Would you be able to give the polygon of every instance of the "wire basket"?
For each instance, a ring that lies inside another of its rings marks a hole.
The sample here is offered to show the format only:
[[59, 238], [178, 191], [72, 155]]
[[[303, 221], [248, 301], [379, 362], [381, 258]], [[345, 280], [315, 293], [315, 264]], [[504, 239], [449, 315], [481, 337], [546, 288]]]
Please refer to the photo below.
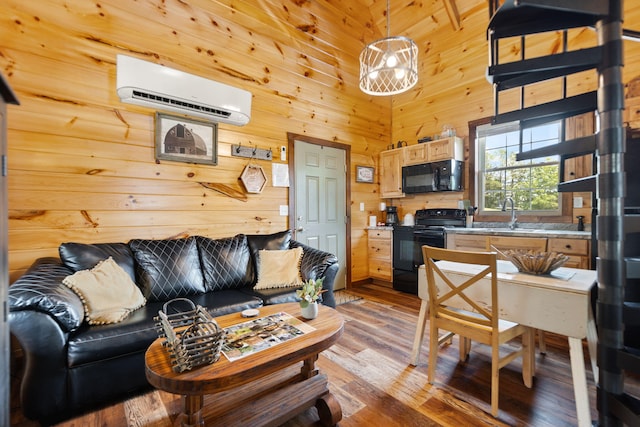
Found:
[[[186, 371], [207, 364], [212, 364], [220, 358], [221, 350], [225, 340], [225, 332], [216, 322], [206, 309], [185, 298], [176, 298], [164, 304], [163, 309], [158, 312], [158, 316], [154, 318], [156, 324], [159, 337], [164, 338], [163, 345], [169, 350], [172, 368], [177, 373]], [[186, 304], [188, 309], [181, 311], [176, 309], [181, 303]], [[174, 313], [168, 314], [172, 308]]]
[[548, 274], [552, 271], [562, 266], [570, 258], [562, 253], [550, 252], [541, 252], [530, 250], [506, 250], [502, 252], [507, 259], [508, 259], [517, 267], [520, 272], [539, 275], [543, 275]]

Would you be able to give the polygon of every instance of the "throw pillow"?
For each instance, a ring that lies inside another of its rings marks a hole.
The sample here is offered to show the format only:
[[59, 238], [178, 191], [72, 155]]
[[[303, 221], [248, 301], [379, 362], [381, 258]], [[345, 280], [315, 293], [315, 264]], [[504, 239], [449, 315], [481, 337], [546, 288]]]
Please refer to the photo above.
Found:
[[70, 242], [59, 245], [59, 255], [64, 264], [75, 272], [83, 270], [88, 270], [94, 267], [101, 261], [111, 257], [128, 273], [134, 282], [136, 278], [135, 273], [135, 261], [130, 248], [126, 243], [104, 243], [90, 244]]
[[206, 292], [195, 238], [190, 237], [185, 239], [150, 240], [136, 239], [130, 241], [129, 245], [138, 264], [138, 281], [145, 297], [150, 301], [166, 301], [179, 297], [183, 297]]
[[263, 248], [270, 251], [289, 249], [289, 245], [291, 242], [291, 230], [284, 230], [286, 231], [281, 231], [271, 234], [247, 234], [247, 242], [249, 243], [249, 247], [255, 263], [254, 267], [256, 272], [258, 271], [259, 253]]
[[253, 289], [263, 289], [289, 287], [301, 287], [303, 281], [300, 272], [300, 265], [303, 253], [302, 248], [298, 248], [286, 250], [259, 250], [259, 261], [258, 281]]
[[227, 289], [235, 289], [250, 286], [253, 282], [254, 278], [251, 266], [251, 256], [246, 236], [241, 233], [233, 237], [217, 239], [213, 239], [201, 236], [196, 237], [204, 278], [205, 286], [208, 291], [213, 291]]
[[115, 323], [122, 321], [133, 311], [143, 306], [146, 302], [140, 290], [125, 271], [111, 257], [100, 262], [90, 270], [82, 270], [64, 278], [63, 283], [74, 291], [83, 302], [87, 322], [92, 325]]

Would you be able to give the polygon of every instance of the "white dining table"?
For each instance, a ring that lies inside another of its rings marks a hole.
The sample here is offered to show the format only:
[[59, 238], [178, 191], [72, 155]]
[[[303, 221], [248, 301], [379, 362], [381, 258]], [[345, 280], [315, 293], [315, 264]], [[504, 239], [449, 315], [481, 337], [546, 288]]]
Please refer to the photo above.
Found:
[[[591, 422], [582, 339], [587, 339], [592, 371], [596, 384], [598, 379], [597, 356], [597, 333], [591, 306], [590, 292], [596, 282], [596, 271], [561, 267], [548, 275], [536, 275], [521, 273], [508, 261], [498, 260], [498, 287], [500, 318], [528, 326], [568, 337], [574, 392], [579, 426], [591, 426]], [[421, 265], [418, 275], [418, 292], [422, 300], [419, 319], [424, 319], [418, 324], [411, 357], [411, 365], [417, 365], [428, 317], [428, 295], [425, 266]], [[479, 272], [484, 267], [439, 260], [437, 264], [440, 269], [449, 273], [448, 277], [456, 283], [460, 283]], [[474, 298], [478, 301], [488, 298], [490, 289], [490, 280], [485, 278], [485, 284], [477, 288]], [[469, 309], [461, 300], [459, 308]]]

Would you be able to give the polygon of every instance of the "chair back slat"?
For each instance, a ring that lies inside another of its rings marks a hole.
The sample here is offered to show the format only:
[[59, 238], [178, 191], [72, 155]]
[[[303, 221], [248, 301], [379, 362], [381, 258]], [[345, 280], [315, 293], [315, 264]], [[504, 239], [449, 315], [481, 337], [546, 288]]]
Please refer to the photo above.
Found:
[[[535, 367], [533, 333], [530, 327], [505, 320], [501, 322], [499, 318], [497, 256], [497, 252], [471, 252], [436, 248], [425, 245], [422, 250], [426, 273], [426, 293], [424, 283], [420, 282], [421, 309], [416, 336], [413, 359], [418, 360], [416, 349], [420, 348], [422, 335], [426, 326], [426, 316], [429, 315], [429, 353], [428, 380], [430, 384], [434, 384], [439, 345], [446, 341], [452, 342], [452, 336], [457, 334], [461, 361], [467, 361], [471, 348], [471, 343], [475, 342], [491, 346], [491, 412], [494, 417], [498, 416], [499, 370], [517, 357], [522, 357], [522, 374], [525, 385], [530, 388]], [[522, 345], [517, 349], [500, 349], [501, 345], [517, 337], [521, 337]], [[428, 297], [428, 301], [424, 300], [425, 293]], [[440, 330], [445, 331], [444, 335], [440, 335]]]
[[[455, 251], [427, 246], [425, 244], [422, 249], [426, 269], [430, 308], [435, 314], [455, 318], [487, 327], [498, 327], [498, 308], [496, 252], [477, 252]], [[482, 269], [466, 280], [453, 280], [437, 266], [436, 262], [441, 260], [483, 266]], [[452, 304], [453, 300], [464, 301], [465, 310], [473, 312], [472, 316], [461, 309], [451, 309], [451, 305], [461, 306], [458, 304]], [[485, 290], [476, 290], [490, 285], [490, 297], [489, 302], [485, 299], [479, 300], [477, 296], [488, 294]]]

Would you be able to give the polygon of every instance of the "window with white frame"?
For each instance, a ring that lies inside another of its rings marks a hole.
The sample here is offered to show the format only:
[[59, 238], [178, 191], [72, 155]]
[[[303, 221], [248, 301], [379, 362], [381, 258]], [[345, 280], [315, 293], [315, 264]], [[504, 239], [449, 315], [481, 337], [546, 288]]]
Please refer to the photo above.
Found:
[[528, 151], [561, 142], [562, 122], [553, 122], [538, 126], [521, 130], [518, 123], [513, 123], [498, 125], [482, 125], [477, 128], [476, 142], [478, 155], [476, 173], [478, 207], [481, 214], [490, 214], [501, 210], [503, 201], [510, 196], [513, 200], [516, 210], [520, 213], [539, 215], [559, 215], [561, 211], [561, 196], [557, 190], [559, 181], [560, 159], [557, 155], [527, 160], [516, 161], [516, 154], [521, 151]]

